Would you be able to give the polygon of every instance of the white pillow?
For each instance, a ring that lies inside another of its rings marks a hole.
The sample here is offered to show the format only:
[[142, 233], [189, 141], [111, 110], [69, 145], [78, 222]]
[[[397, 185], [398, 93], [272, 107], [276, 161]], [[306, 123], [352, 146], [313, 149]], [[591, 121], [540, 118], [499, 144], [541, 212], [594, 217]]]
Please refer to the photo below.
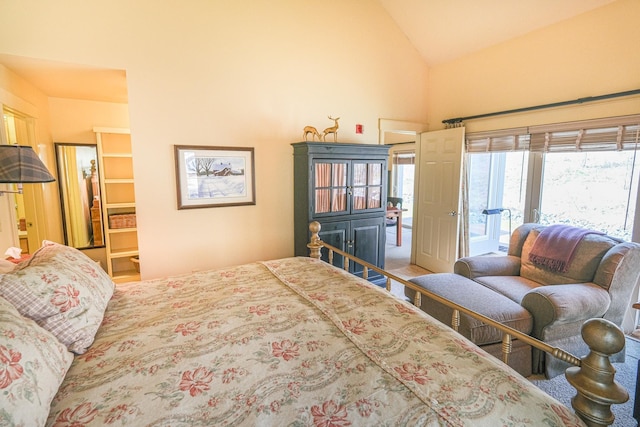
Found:
[[73, 355], [49, 332], [40, 327], [33, 321], [20, 315], [16, 308], [4, 299], [0, 297], [0, 366], [4, 367], [0, 381], [0, 407], [1, 421], [8, 422], [8, 425], [40, 426], [45, 425], [50, 409], [50, 404], [73, 360]]
[[103, 318], [107, 304], [113, 294], [114, 283], [104, 270], [92, 260], [77, 249], [51, 242], [45, 242], [44, 246], [39, 249], [27, 260], [22, 262], [11, 272], [0, 276], [0, 295], [14, 305], [23, 316], [28, 317], [50, 332], [71, 351], [80, 354], [85, 352], [92, 343]]
[[16, 264], [8, 260], [4, 259], [0, 259], [0, 274], [3, 274], [11, 272], [16, 266]]

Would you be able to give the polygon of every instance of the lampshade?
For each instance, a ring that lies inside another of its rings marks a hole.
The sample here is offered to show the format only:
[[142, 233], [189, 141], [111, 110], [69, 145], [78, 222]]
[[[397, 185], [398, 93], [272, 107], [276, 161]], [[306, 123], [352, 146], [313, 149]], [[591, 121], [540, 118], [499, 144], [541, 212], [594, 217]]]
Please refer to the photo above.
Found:
[[38, 183], [55, 181], [55, 179], [49, 172], [45, 166], [30, 146], [8, 145], [0, 145], [0, 183]]

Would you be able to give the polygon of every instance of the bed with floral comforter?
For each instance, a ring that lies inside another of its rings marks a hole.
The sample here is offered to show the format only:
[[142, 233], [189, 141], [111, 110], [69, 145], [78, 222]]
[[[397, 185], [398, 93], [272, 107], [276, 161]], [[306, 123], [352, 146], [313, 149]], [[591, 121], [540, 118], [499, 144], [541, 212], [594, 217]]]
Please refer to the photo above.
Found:
[[[461, 425], [478, 426], [570, 426], [583, 425], [572, 411], [547, 395], [506, 366], [448, 328], [407, 303], [391, 296], [383, 290], [321, 261], [299, 257], [256, 263], [174, 277], [119, 285], [113, 291], [94, 341], [76, 354], [52, 400], [45, 424], [53, 426], [143, 425], [162, 426], [373, 426]], [[7, 358], [15, 360], [18, 349], [3, 351], [0, 340], [0, 389], [18, 402], [20, 375], [3, 390]], [[54, 372], [66, 371], [69, 353], [60, 342], [60, 364], [52, 367]], [[56, 340], [41, 333], [36, 342]]]

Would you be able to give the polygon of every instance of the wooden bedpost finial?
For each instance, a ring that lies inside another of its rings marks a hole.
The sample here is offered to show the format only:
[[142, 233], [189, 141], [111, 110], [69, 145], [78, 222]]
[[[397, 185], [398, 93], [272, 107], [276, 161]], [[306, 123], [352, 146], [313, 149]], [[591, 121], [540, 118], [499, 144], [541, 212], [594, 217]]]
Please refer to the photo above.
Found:
[[615, 418], [610, 409], [612, 404], [620, 404], [626, 402], [629, 398], [628, 392], [614, 380], [615, 369], [610, 362], [609, 356], [618, 353], [624, 348], [625, 342], [624, 334], [616, 324], [604, 319], [598, 318], [586, 321], [582, 328], [582, 337], [590, 349], [589, 354], [582, 358], [580, 367], [571, 367], [567, 369], [565, 375], [569, 383], [577, 390], [577, 394], [571, 401], [576, 414], [589, 426], [607, 426], [612, 424]]
[[310, 251], [309, 255], [311, 258], [320, 259], [321, 255], [321, 251], [320, 251], [323, 246], [324, 245], [319, 237], [319, 233], [321, 228], [320, 222], [314, 221], [309, 224], [309, 229], [311, 233], [310, 241], [307, 245]]

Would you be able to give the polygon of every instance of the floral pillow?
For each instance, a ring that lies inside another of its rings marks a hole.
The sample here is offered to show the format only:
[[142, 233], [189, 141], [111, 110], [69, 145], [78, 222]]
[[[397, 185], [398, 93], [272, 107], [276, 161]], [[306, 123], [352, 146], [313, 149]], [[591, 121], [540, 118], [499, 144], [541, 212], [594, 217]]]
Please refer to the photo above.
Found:
[[114, 285], [110, 277], [92, 260], [77, 249], [51, 242], [46, 242], [43, 246], [35, 252], [31, 258], [21, 263], [10, 273], [0, 276], [0, 295], [13, 304], [23, 316], [31, 318], [39, 325], [50, 332], [71, 351], [80, 354], [85, 352], [92, 343], [98, 328], [102, 321], [107, 304], [113, 293]]
[[52, 334], [40, 327], [33, 321], [20, 315], [16, 308], [4, 299], [0, 299], [0, 425], [43, 426], [47, 419], [51, 403], [74, 357]]
[[0, 274], [2, 274], [10, 272], [15, 268], [16, 264], [8, 260], [4, 259], [0, 259]]

